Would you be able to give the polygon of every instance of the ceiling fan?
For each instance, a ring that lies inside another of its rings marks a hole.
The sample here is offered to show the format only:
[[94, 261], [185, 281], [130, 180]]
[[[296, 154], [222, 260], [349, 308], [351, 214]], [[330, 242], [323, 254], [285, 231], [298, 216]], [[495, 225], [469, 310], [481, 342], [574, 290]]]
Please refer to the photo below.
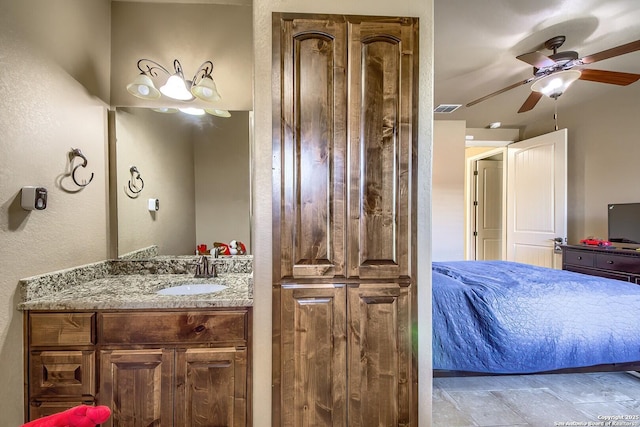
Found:
[[[571, 81], [577, 79], [626, 86], [640, 79], [640, 74], [627, 73], [602, 70], [585, 69], [580, 67], [603, 60], [640, 50], [640, 40], [635, 41], [580, 58], [577, 52], [573, 51], [558, 52], [558, 50], [566, 40], [565, 36], [560, 35], [547, 40], [544, 44], [545, 48], [553, 51], [553, 54], [548, 56], [538, 51], [530, 52], [515, 57], [533, 66], [533, 77], [518, 82], [468, 103], [465, 107], [470, 107], [487, 99], [515, 88], [533, 82], [531, 93], [517, 112], [520, 113], [532, 110], [544, 94], [557, 99], [566, 87], [553, 90], [547, 93], [543, 93], [540, 88], [536, 87], [536, 82], [542, 83], [542, 79], [553, 80], [551, 76], [559, 77], [565, 74], [570, 74]], [[569, 73], [574, 67], [579, 67], [579, 71], [575, 70]], [[554, 82], [559, 86], [559, 82]]]

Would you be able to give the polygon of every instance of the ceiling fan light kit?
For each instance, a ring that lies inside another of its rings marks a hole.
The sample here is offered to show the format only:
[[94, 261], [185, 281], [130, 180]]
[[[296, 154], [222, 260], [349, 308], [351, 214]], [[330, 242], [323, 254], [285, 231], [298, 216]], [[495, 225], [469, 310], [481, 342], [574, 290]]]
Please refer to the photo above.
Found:
[[640, 40], [621, 45], [598, 53], [580, 58], [577, 52], [573, 51], [558, 52], [557, 49], [565, 42], [565, 36], [560, 35], [547, 40], [543, 46], [554, 53], [548, 56], [538, 51], [525, 53], [516, 58], [533, 66], [533, 77], [520, 81], [468, 103], [465, 107], [470, 107], [478, 103], [515, 88], [531, 83], [531, 92], [518, 111], [518, 114], [533, 109], [543, 95], [556, 99], [576, 80], [580, 80], [626, 86], [640, 79], [640, 74], [603, 70], [597, 70], [582, 68], [595, 62], [640, 50]]
[[581, 72], [577, 70], [566, 70], [554, 73], [553, 73], [541, 78], [533, 83], [531, 87], [531, 91], [540, 92], [546, 96], [554, 99], [562, 95], [573, 82], [580, 78]]

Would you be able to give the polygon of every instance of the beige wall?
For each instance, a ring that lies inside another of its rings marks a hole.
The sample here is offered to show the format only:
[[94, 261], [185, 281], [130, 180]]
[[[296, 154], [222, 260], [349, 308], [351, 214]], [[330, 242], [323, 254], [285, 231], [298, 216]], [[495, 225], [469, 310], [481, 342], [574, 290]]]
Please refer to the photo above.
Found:
[[[640, 84], [636, 82], [628, 86], [600, 85], [600, 96], [592, 102], [576, 107], [564, 107], [559, 97], [558, 122], [559, 128], [568, 128], [568, 243], [576, 243], [588, 236], [607, 238], [607, 203], [640, 202], [640, 170], [638, 166], [640, 157], [640, 120]], [[530, 124], [525, 131], [528, 138], [553, 131], [554, 123], [550, 117], [547, 121]]]
[[194, 133], [194, 151], [196, 206], [195, 217], [197, 242], [207, 244], [210, 248], [214, 242], [228, 243], [232, 240], [240, 240], [250, 252], [250, 181], [249, 136], [249, 112], [233, 112], [230, 118], [214, 118], [209, 127]]
[[433, 251], [433, 261], [440, 261], [463, 260], [465, 256], [464, 252], [465, 188], [465, 143], [466, 121], [457, 121], [439, 120], [434, 122], [433, 159], [432, 215], [434, 224], [432, 237]]
[[640, 202], [640, 112], [640, 83], [630, 86], [613, 89], [607, 97], [603, 97], [594, 102], [573, 110], [559, 112], [559, 118], [568, 131], [568, 239], [570, 243], [575, 243], [588, 236], [607, 238], [607, 203]]
[[[112, 42], [112, 106], [149, 106], [156, 103], [135, 98], [126, 91], [126, 85], [139, 74], [136, 64], [139, 59], [144, 58], [154, 60], [173, 72], [173, 59], [178, 59], [183, 67], [186, 80], [191, 80], [200, 65], [207, 59], [214, 62], [213, 76], [223, 100], [215, 102], [215, 108], [240, 111], [252, 110], [252, 7], [215, 4], [180, 4], [113, 1], [112, 6], [113, 37]], [[169, 104], [167, 99], [163, 98], [164, 103]]]
[[271, 48], [272, 12], [331, 13], [407, 16], [416, 16], [420, 18], [419, 84], [418, 173], [418, 288], [418, 321], [420, 426], [430, 426], [431, 406], [431, 250], [430, 232], [432, 110], [433, 34], [433, 0], [401, 0], [392, 2], [385, 0], [375, 0], [364, 2], [356, 0], [332, 0], [321, 2], [303, 2], [299, 0], [254, 0], [254, 104], [255, 120], [253, 153], [254, 265], [255, 298], [254, 303], [254, 417], [256, 425], [269, 426], [271, 413], [271, 262], [271, 219], [272, 213], [271, 192], [272, 156], [271, 75], [272, 57]]
[[[156, 244], [160, 255], [184, 255], [194, 253], [196, 241], [195, 224], [195, 193], [192, 131], [193, 127], [189, 122], [184, 122], [182, 113], [166, 114], [143, 108], [121, 108], [116, 111], [117, 189], [118, 241], [118, 254], [120, 255]], [[144, 187], [137, 197], [127, 189], [128, 183], [131, 179], [130, 166], [136, 166], [144, 183]], [[150, 198], [159, 200], [159, 211], [153, 212], [148, 211], [148, 202]]]
[[[107, 116], [105, 104], [108, 100], [109, 72], [110, 9], [108, 0], [8, 1], [3, 0], [0, 4], [0, 49], [2, 61], [0, 108], [0, 272], [0, 376], [2, 383], [0, 390], [0, 410], [3, 425], [17, 426], [23, 423], [23, 389], [22, 314], [15, 309], [19, 301], [18, 282], [21, 278], [105, 259], [107, 255]], [[61, 185], [73, 188], [68, 179], [58, 181], [68, 169], [68, 153], [72, 147], [81, 149], [88, 159], [87, 175], [94, 172], [93, 181], [79, 193], [68, 193], [62, 190]], [[20, 208], [20, 188], [27, 185], [45, 186], [49, 191], [47, 210], [27, 212]]]

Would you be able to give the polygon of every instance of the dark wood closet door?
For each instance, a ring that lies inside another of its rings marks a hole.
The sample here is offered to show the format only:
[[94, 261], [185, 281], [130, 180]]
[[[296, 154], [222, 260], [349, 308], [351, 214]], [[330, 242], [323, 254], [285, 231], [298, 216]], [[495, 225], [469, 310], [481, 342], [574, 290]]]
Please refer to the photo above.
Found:
[[349, 161], [348, 277], [391, 279], [411, 276], [409, 263], [411, 246], [410, 222], [413, 125], [413, 100], [414, 81], [413, 57], [415, 29], [413, 19], [392, 18], [369, 21], [349, 18], [349, 76]]
[[345, 149], [346, 129], [346, 92], [345, 83], [346, 69], [345, 22], [322, 19], [297, 19], [283, 17], [281, 21], [280, 46], [274, 46], [280, 55], [278, 75], [281, 88], [279, 102], [274, 102], [274, 108], [281, 108], [278, 120], [274, 120], [274, 152], [281, 161], [274, 165], [274, 228], [275, 251], [280, 257], [274, 277], [279, 278], [325, 277], [344, 276]]
[[394, 284], [362, 284], [358, 286], [350, 286], [347, 293], [348, 309], [347, 313], [348, 335], [348, 423], [348, 427], [389, 426], [411, 426], [412, 412], [411, 403], [414, 398], [411, 382], [412, 366], [410, 307], [410, 287]]
[[330, 426], [339, 427], [346, 426], [347, 405], [346, 382], [346, 293], [344, 285], [319, 285], [313, 286], [283, 285], [281, 318], [282, 326], [282, 350], [281, 425], [294, 427], [303, 426]]
[[415, 113], [415, 67], [417, 20], [411, 18], [285, 14], [274, 14], [273, 183], [273, 426], [328, 426], [417, 425], [415, 355], [410, 332], [415, 276], [411, 274], [415, 243], [412, 226], [415, 222]]

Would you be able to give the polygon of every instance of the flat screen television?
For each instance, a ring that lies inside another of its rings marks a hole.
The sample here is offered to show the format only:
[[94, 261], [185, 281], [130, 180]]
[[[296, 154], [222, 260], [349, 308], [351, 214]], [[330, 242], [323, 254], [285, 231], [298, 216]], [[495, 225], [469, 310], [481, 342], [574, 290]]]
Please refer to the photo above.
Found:
[[619, 204], [608, 204], [608, 239], [610, 242], [634, 245], [640, 245], [640, 203], [623, 203]]

